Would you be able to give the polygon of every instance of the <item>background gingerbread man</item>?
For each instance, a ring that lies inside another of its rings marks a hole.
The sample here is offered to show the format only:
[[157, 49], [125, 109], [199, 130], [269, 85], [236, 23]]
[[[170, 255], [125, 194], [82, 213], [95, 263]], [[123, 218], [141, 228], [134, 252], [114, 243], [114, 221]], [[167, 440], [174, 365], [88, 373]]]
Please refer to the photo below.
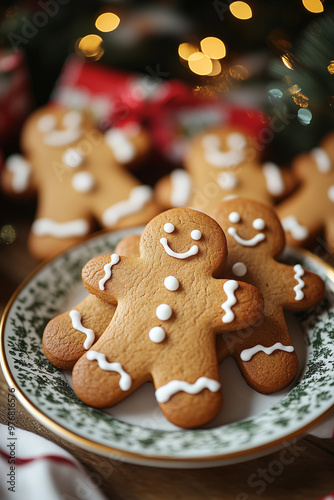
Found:
[[329, 252], [334, 252], [334, 132], [330, 132], [325, 138], [319, 147], [297, 157], [293, 164], [293, 171], [300, 182], [299, 188], [286, 200], [276, 208], [286, 234], [287, 245], [302, 246], [311, 244], [323, 231]]
[[104, 134], [97, 130], [89, 116], [77, 111], [48, 106], [33, 113], [25, 124], [22, 135], [22, 148], [25, 157], [14, 155], [8, 159], [2, 177], [2, 186], [6, 192], [17, 195], [37, 191], [38, 199], [36, 218], [32, 226], [28, 242], [31, 252], [39, 259], [47, 257], [51, 254], [83, 239], [94, 229], [96, 222], [102, 227], [116, 229], [145, 223], [160, 211], [154, 199], [152, 189], [148, 186], [144, 186], [124, 167], [133, 164], [148, 153], [149, 143], [147, 134], [135, 124], [130, 125], [122, 130], [114, 129], [107, 130]]
[[157, 198], [164, 207], [189, 206], [208, 213], [225, 198], [235, 196], [248, 197], [270, 205], [290, 192], [294, 185], [294, 181], [290, 173], [271, 162], [261, 163], [259, 151], [255, 148], [255, 142], [239, 128], [227, 127], [221, 127], [205, 131], [196, 136], [189, 144], [185, 160], [185, 170], [179, 169], [175, 170], [168, 176], [160, 180], [155, 187]]
[[285, 244], [283, 229], [274, 211], [270, 208], [257, 202], [240, 198], [223, 202], [213, 210], [212, 215], [222, 227], [226, 235], [229, 253], [224, 275], [232, 279], [240, 279], [255, 286], [262, 292], [264, 299], [264, 313], [259, 323], [236, 335], [228, 335], [218, 338], [218, 355], [221, 360], [228, 354], [232, 354], [249, 385], [262, 393], [270, 393], [282, 389], [292, 381], [298, 370], [298, 360], [290, 339], [288, 328], [284, 316], [284, 310], [299, 311], [312, 307], [320, 301], [324, 293], [324, 283], [317, 275], [303, 268], [298, 264], [293, 267], [280, 263], [275, 260], [283, 251]]
[[220, 226], [210, 217], [194, 210], [182, 208], [170, 210], [156, 217], [146, 226], [140, 241], [140, 257], [135, 258], [120, 256], [116, 254], [99, 256], [88, 262], [83, 270], [83, 281], [88, 291], [101, 299], [117, 304], [116, 312], [106, 330], [94, 345], [75, 365], [73, 371], [73, 385], [78, 396], [87, 404], [97, 407], [112, 406], [129, 395], [145, 382], [152, 380], [156, 390], [156, 398], [166, 417], [175, 424], [184, 427], [194, 427], [204, 424], [216, 415], [221, 405], [221, 395], [215, 341], [215, 334], [234, 331], [252, 324], [259, 319], [262, 309], [262, 297], [259, 291], [253, 287], [235, 280], [215, 279], [222, 272], [226, 257], [226, 240]]

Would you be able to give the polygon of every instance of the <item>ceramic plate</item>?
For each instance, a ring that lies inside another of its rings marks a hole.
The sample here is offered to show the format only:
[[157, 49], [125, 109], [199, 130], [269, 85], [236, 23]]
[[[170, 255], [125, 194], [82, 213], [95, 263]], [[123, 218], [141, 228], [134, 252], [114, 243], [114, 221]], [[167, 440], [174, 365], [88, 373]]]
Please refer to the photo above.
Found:
[[43, 355], [41, 339], [44, 327], [52, 317], [73, 307], [87, 295], [81, 281], [81, 268], [91, 257], [105, 253], [112, 253], [119, 240], [127, 234], [141, 231], [141, 227], [135, 230], [100, 234], [39, 267], [23, 284], [11, 299], [3, 316], [1, 332], [1, 362], [8, 384], [15, 388], [18, 399], [33, 416], [52, 431], [77, 445], [103, 455], [138, 464], [172, 467], [198, 467], [229, 464], [269, 453], [304, 434], [331, 410], [334, 404], [334, 270], [310, 254], [289, 249], [282, 259], [289, 264], [299, 263], [320, 275], [326, 281], [326, 297], [314, 310], [287, 316], [290, 333], [300, 361], [300, 372], [294, 384], [283, 391], [269, 396], [258, 394], [247, 386], [232, 359], [225, 360], [221, 365], [222, 386], [224, 403], [222, 411], [211, 424], [199, 430], [182, 430], [167, 422], [156, 403], [152, 384], [146, 384], [132, 396], [108, 411], [97, 410], [87, 406], [78, 399], [72, 390], [70, 373], [61, 371], [52, 366]]

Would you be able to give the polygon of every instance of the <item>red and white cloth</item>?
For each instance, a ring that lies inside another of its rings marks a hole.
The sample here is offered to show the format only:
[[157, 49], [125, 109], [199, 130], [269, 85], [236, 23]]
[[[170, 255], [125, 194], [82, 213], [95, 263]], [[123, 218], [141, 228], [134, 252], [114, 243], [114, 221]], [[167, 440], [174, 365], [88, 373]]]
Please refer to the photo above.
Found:
[[19, 429], [11, 432], [6, 425], [0, 425], [0, 496], [1, 500], [23, 499], [28, 500], [44, 499], [51, 500], [69, 499], [84, 500], [90, 499], [99, 500], [106, 500], [105, 496], [100, 492], [97, 485], [101, 484], [102, 478], [98, 478], [96, 474], [90, 475], [72, 455], [57, 445], [33, 433]]

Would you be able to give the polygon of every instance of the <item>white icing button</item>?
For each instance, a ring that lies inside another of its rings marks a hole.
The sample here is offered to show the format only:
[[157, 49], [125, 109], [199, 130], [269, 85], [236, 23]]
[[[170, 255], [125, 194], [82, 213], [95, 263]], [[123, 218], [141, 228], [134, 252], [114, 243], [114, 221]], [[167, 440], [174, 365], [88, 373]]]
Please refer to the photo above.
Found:
[[72, 148], [68, 148], [64, 153], [62, 157], [63, 164], [68, 167], [71, 168], [75, 168], [79, 166], [83, 163], [83, 158], [82, 154], [77, 150], [79, 149]]
[[231, 190], [236, 188], [238, 184], [238, 180], [236, 176], [233, 174], [229, 172], [224, 172], [218, 176], [217, 180], [220, 187], [225, 190]]
[[266, 226], [264, 219], [258, 218], [254, 220], [252, 226], [253, 224], [253, 228], [257, 230], [263, 230]]
[[170, 223], [166, 223], [164, 226], [164, 228], [165, 232], [170, 233], [172, 233], [175, 229], [174, 225]]
[[241, 218], [238, 212], [232, 212], [229, 214], [229, 218], [230, 222], [235, 223], [236, 223], [240, 222]]
[[334, 185], [332, 185], [328, 190], [328, 197], [331, 202], [334, 202]]
[[149, 337], [151, 341], [155, 343], [159, 343], [163, 341], [165, 339], [166, 335], [166, 334], [163, 328], [158, 326], [157, 327], [153, 327], [149, 332]]
[[245, 264], [242, 262], [236, 262], [232, 267], [232, 272], [235, 276], [240, 277], [244, 276], [247, 272], [247, 268]]
[[45, 114], [38, 120], [37, 125], [38, 130], [43, 133], [47, 133], [54, 129], [56, 125], [56, 121], [54, 116], [51, 114]]
[[194, 240], [199, 240], [202, 236], [202, 235], [201, 231], [197, 230], [193, 230], [191, 233], [191, 238]]
[[165, 278], [164, 283], [165, 288], [170, 291], [176, 291], [179, 287], [179, 283], [178, 279], [173, 276], [169, 276]]
[[172, 314], [172, 310], [170, 306], [166, 304], [161, 304], [157, 307], [156, 312], [156, 317], [162, 321], [166, 321], [170, 318]]
[[91, 191], [94, 187], [95, 183], [95, 180], [92, 174], [88, 172], [80, 172], [76, 174], [75, 174], [72, 179], [72, 187], [78, 192], [87, 192]]

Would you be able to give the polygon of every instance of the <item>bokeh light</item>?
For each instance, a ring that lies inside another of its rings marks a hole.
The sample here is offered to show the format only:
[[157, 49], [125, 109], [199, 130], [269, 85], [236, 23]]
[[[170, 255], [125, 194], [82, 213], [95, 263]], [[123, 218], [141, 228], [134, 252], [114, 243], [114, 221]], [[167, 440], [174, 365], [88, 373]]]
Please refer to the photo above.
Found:
[[3, 243], [7, 244], [11, 244], [15, 241], [16, 237], [16, 232], [13, 226], [9, 225], [4, 225], [1, 229], [0, 234], [0, 238]]
[[207, 56], [201, 52], [196, 52], [191, 55], [188, 60], [188, 65], [192, 72], [199, 75], [208, 75], [212, 72], [213, 68], [213, 65], [211, 59]]
[[330, 61], [330, 63], [327, 67], [327, 69], [330, 74], [334, 74], [334, 61]]
[[287, 68], [291, 70], [293, 70], [292, 61], [290, 56], [286, 54], [281, 57], [282, 61]]
[[302, 125], [309, 125], [312, 119], [312, 114], [310, 110], [308, 109], [302, 108], [298, 110], [297, 117], [299, 121]]
[[100, 58], [104, 52], [101, 45], [103, 40], [99, 35], [93, 34], [89, 34], [82, 38], [77, 41], [77, 48], [81, 53], [87, 57], [94, 58], [95, 60]]
[[302, 0], [302, 2], [304, 6], [309, 12], [314, 13], [320, 13], [324, 11], [324, 8], [322, 3], [321, 0]]
[[98, 30], [102, 32], [109, 32], [115, 30], [118, 26], [120, 22], [120, 18], [115, 14], [111, 12], [106, 12], [100, 15], [99, 15], [95, 22], [95, 25]]
[[209, 57], [210, 59], [214, 59], [216, 60], [224, 58], [226, 55], [226, 48], [224, 43], [219, 38], [213, 37], [207, 37], [200, 41], [200, 43], [201, 49], [205, 55]]
[[232, 14], [232, 15], [238, 19], [242, 20], [246, 20], [251, 18], [252, 16], [252, 10], [250, 6], [245, 2], [241, 1], [236, 1], [231, 3], [229, 7]]
[[184, 42], [186, 43], [181, 43], [178, 48], [178, 53], [181, 58], [187, 61], [188, 61], [189, 57], [196, 52], [198, 52], [198, 47], [190, 43]]
[[216, 76], [221, 73], [222, 68], [220, 62], [217, 60], [212, 60], [212, 71], [207, 75], [211, 77]]
[[274, 88], [275, 89], [270, 89], [268, 92], [268, 98], [269, 102], [273, 103], [278, 100], [282, 99], [283, 95], [283, 93], [280, 89]]

